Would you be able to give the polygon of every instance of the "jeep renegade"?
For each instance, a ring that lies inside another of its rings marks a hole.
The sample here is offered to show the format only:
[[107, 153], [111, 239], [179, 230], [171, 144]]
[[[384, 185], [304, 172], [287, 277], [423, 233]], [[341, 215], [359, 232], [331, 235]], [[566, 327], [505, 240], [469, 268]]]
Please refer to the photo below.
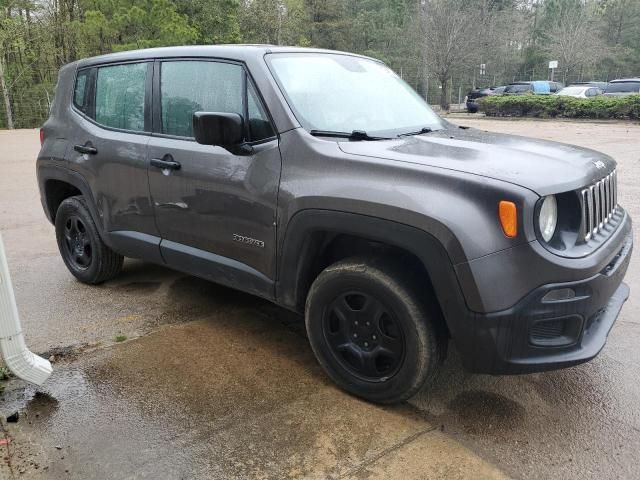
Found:
[[571, 366], [590, 360], [599, 353], [630, 291], [623, 281], [632, 250], [631, 219], [618, 203], [616, 162], [608, 156], [579, 147], [458, 127], [437, 116], [421, 97], [380, 61], [352, 54], [312, 49], [241, 45], [173, 47], [124, 52], [76, 61], [61, 68], [51, 116], [42, 127], [37, 172], [44, 211], [54, 225], [60, 253], [70, 272], [82, 282], [96, 285], [119, 274], [126, 256], [153, 262], [254, 294], [305, 315], [308, 338], [319, 363], [339, 387], [371, 401], [388, 403], [406, 400], [433, 376], [452, 341], [469, 371], [496, 374], [535, 372]]

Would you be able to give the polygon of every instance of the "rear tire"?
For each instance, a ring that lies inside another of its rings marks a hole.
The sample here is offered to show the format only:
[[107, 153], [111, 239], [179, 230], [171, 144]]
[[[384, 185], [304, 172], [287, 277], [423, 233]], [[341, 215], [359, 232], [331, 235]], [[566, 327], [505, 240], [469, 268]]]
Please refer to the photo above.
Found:
[[433, 378], [442, 360], [446, 344], [442, 333], [439, 311], [428, 291], [418, 293], [406, 270], [384, 260], [351, 258], [339, 262], [325, 269], [313, 283], [307, 298], [305, 319], [309, 342], [320, 364], [335, 383], [350, 393], [376, 403], [396, 403], [408, 399]]
[[79, 195], [65, 199], [60, 205], [55, 216], [55, 225], [57, 242], [63, 261], [71, 273], [80, 281], [87, 284], [100, 284], [118, 275], [122, 268], [124, 257], [114, 252], [102, 241], [84, 198]]

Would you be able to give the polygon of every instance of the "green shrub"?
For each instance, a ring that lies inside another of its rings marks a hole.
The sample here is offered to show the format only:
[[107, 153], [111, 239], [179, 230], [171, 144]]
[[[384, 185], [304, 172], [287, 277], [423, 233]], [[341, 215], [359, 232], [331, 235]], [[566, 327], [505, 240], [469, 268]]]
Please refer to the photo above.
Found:
[[583, 99], [565, 96], [549, 95], [501, 95], [481, 98], [479, 102], [479, 109], [488, 116], [503, 117], [526, 117], [549, 118], [559, 117], [568, 118], [613, 119], [627, 119], [640, 120], [640, 95], [632, 95], [624, 97], [609, 97], [601, 96], [589, 99]]

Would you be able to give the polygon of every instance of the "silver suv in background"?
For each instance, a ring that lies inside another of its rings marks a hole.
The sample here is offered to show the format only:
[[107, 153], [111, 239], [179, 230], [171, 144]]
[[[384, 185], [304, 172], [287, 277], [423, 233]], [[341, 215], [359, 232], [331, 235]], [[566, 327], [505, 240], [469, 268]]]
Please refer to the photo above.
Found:
[[627, 79], [619, 79], [610, 81], [606, 87], [604, 91], [604, 95], [614, 97], [626, 96], [636, 94], [640, 94], [640, 78], [629, 78]]

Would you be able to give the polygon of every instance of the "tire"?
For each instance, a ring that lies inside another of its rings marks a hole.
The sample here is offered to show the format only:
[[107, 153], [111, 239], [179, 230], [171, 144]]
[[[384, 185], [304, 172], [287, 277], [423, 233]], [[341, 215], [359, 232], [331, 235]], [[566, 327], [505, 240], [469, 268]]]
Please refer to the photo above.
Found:
[[306, 303], [305, 320], [309, 341], [317, 359], [331, 379], [344, 390], [369, 401], [385, 404], [401, 402], [413, 396], [424, 384], [432, 379], [443, 359], [446, 343], [442, 330], [441, 318], [433, 297], [427, 292], [418, 293], [407, 271], [387, 261], [358, 258], [350, 258], [332, 265], [321, 272], [310, 288]]
[[60, 253], [65, 264], [71, 273], [81, 282], [94, 285], [102, 283], [117, 276], [122, 268], [124, 257], [116, 253], [103, 243], [84, 198], [80, 196], [76, 196], [65, 199], [58, 208], [55, 219], [56, 237]]

